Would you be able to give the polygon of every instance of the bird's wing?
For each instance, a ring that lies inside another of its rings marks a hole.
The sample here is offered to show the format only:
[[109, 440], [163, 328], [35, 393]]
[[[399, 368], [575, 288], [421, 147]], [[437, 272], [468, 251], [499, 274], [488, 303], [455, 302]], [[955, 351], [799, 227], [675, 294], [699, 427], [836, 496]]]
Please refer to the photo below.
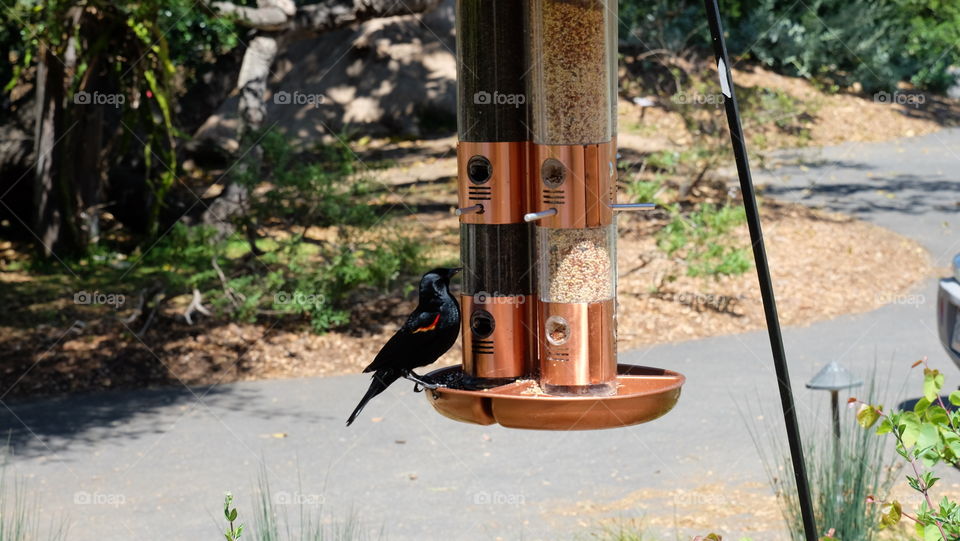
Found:
[[381, 349], [373, 361], [363, 371], [370, 372], [391, 367], [391, 361], [399, 354], [403, 353], [408, 354], [415, 351], [420, 344], [429, 342], [432, 335], [436, 330], [440, 322], [441, 316], [440, 311], [423, 311], [417, 310], [408, 317], [404, 324], [389, 340]]

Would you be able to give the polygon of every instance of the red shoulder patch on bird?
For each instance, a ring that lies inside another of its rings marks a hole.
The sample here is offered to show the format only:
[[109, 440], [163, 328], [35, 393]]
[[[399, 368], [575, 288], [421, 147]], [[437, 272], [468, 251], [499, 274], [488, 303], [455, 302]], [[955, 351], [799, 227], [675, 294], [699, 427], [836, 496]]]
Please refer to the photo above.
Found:
[[412, 333], [416, 333], [432, 331], [436, 328], [439, 322], [441, 315], [438, 313], [431, 324], [415, 329]]

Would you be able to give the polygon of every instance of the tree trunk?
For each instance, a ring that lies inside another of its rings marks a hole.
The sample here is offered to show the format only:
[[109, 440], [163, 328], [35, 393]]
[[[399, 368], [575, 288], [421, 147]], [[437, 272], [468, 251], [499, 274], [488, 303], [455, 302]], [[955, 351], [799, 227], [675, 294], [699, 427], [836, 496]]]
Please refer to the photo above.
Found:
[[258, 144], [267, 111], [265, 98], [270, 74], [270, 69], [276, 56], [278, 48], [277, 40], [269, 35], [261, 35], [253, 39], [245, 53], [241, 67], [237, 85], [240, 91], [238, 110], [240, 121], [239, 131], [240, 151], [239, 161], [234, 166], [223, 195], [213, 202], [203, 216], [203, 222], [217, 227], [225, 235], [233, 231], [232, 218], [241, 218], [251, 237], [253, 224], [247, 219], [249, 182], [258, 175], [262, 160], [262, 150]]
[[64, 65], [47, 46], [42, 45], [38, 56], [35, 143], [36, 166], [35, 171], [33, 230], [40, 244], [39, 249], [45, 258], [55, 254], [76, 252], [80, 250], [80, 243], [70, 210], [72, 195], [69, 183], [64, 181], [58, 145], [63, 137]]
[[[71, 155], [74, 186], [76, 190], [78, 207], [77, 226], [79, 227], [80, 241], [88, 245], [99, 241], [100, 229], [100, 208], [102, 201], [104, 166], [102, 153], [104, 142], [105, 106], [97, 105], [86, 106], [73, 104], [71, 108], [72, 115], [67, 116], [76, 121], [75, 128], [71, 131], [67, 148], [71, 149]], [[89, 79], [81, 88], [88, 93], [103, 92], [107, 90], [107, 78], [101, 70], [102, 66], [97, 57], [90, 61], [87, 71]], [[87, 24], [84, 34], [96, 28], [96, 24]]]

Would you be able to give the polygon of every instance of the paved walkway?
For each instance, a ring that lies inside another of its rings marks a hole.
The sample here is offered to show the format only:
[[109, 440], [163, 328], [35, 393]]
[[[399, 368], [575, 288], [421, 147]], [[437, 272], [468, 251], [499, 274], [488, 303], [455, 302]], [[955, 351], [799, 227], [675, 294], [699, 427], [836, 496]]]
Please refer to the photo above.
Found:
[[[325, 510], [340, 519], [354, 513], [364, 525], [394, 540], [571, 539], [601, 516], [635, 516], [632, 509], [587, 513], [587, 509], [643, 489], [664, 490], [663, 506], [648, 513], [672, 515], [671, 490], [683, 488], [686, 505], [704, 485], [766, 482], [740, 410], [753, 419], [764, 414], [760, 427], [765, 439], [784, 439], [777, 411], [775, 381], [765, 331], [655, 347], [623, 354], [624, 361], [675, 369], [689, 376], [679, 405], [668, 416], [647, 425], [599, 432], [543, 433], [459, 424], [434, 415], [424, 399], [400, 384], [372, 402], [353, 428], [346, 429], [343, 421], [367, 385], [365, 376], [242, 383], [207, 389], [178, 389], [102, 394], [14, 404], [0, 412], [0, 428], [9, 433], [15, 454], [9, 472], [26, 476], [43, 509], [69, 516], [72, 540], [217, 539], [223, 490], [235, 491], [245, 520], [252, 521], [250, 494], [262, 459], [267, 463], [275, 501], [295, 519], [298, 507], [283, 502], [324, 503]], [[853, 144], [785, 157], [789, 161], [802, 160], [756, 179], [768, 185], [767, 194], [850, 213], [919, 240], [943, 268], [960, 248], [960, 130], [882, 144]], [[960, 372], [950, 365], [937, 340], [935, 330], [935, 278], [918, 285], [911, 302], [888, 305], [873, 312], [786, 330], [786, 345], [802, 418], [809, 422], [828, 400], [803, 388], [803, 383], [827, 362], [836, 358], [863, 375], [876, 364], [897, 392], [911, 361], [925, 355], [948, 373], [948, 384], [960, 384]], [[702, 514], [708, 517], [717, 498], [703, 496]], [[779, 538], [774, 532], [753, 533], [754, 541]], [[725, 531], [725, 538], [737, 539], [741, 532]], [[736, 494], [719, 503], [737, 505]], [[916, 375], [907, 388], [917, 389]]]

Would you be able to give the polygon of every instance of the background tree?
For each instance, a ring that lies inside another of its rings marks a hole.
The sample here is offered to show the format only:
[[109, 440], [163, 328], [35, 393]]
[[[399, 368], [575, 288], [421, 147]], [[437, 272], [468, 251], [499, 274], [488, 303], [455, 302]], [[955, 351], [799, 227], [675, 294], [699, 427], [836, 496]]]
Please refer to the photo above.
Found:
[[[199, 74], [236, 45], [246, 47], [235, 79], [240, 96], [240, 174], [255, 172], [261, 159], [256, 136], [266, 116], [265, 96], [271, 67], [277, 55], [289, 42], [375, 18], [424, 11], [439, 5], [439, 0], [388, 1], [384, 0], [337, 0], [297, 6], [290, 0], [260, 0], [253, 6], [241, 1], [198, 4], [185, 0], [143, 0], [119, 3], [95, 0], [18, 1], [4, 8], [0, 39], [9, 45], [11, 64], [5, 95], [18, 86], [32, 89], [19, 95], [21, 106], [32, 100], [34, 107], [32, 213], [7, 208], [31, 230], [41, 253], [46, 256], [84, 253], [98, 238], [106, 188], [129, 194], [117, 212], [125, 212], [143, 241], [157, 238], [165, 202], [180, 173], [178, 148], [186, 137], [179, 129], [179, 99]], [[241, 183], [231, 183], [204, 218], [221, 224], [243, 213], [246, 189]], [[236, 21], [252, 31], [251, 35], [239, 37]], [[15, 187], [5, 186], [3, 194]]]

